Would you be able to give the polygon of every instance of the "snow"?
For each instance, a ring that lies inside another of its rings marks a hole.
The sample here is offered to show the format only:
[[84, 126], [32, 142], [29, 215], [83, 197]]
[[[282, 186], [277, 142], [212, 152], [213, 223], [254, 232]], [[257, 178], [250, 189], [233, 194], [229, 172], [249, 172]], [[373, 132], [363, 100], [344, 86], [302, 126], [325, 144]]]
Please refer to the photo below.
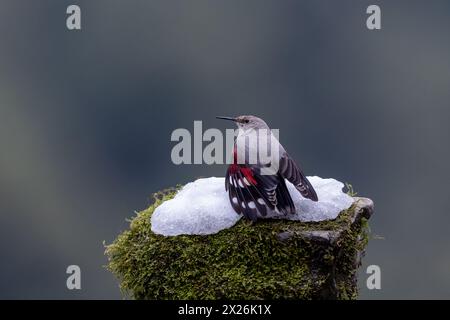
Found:
[[[241, 217], [232, 209], [225, 187], [224, 178], [211, 177], [203, 178], [187, 184], [177, 193], [173, 199], [164, 202], [154, 210], [151, 219], [151, 229], [154, 233], [166, 236], [174, 236], [184, 234], [208, 235], [216, 233], [224, 229], [232, 227]], [[305, 222], [329, 220], [335, 219], [341, 211], [349, 208], [355, 200], [342, 191], [344, 184], [334, 179], [323, 179], [316, 176], [308, 177], [316, 192], [320, 201], [314, 202], [302, 197], [292, 184], [287, 181], [288, 188], [296, 208], [296, 215], [273, 217]]]

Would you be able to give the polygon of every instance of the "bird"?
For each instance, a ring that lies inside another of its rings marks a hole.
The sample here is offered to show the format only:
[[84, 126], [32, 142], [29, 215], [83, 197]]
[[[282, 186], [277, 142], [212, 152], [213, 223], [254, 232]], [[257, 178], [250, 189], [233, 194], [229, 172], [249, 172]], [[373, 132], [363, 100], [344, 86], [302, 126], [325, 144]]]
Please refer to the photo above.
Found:
[[289, 155], [272, 132], [264, 120], [252, 115], [242, 115], [235, 117], [229, 117], [217, 116], [216, 118], [235, 122], [238, 128], [237, 135], [234, 140], [233, 153], [233, 159], [227, 170], [225, 180], [225, 189], [228, 193], [230, 203], [235, 212], [254, 222], [261, 218], [294, 214], [296, 210], [286, 184], [285, 179], [292, 183], [298, 192], [304, 197], [313, 201], [318, 202], [317, 193], [301, 169]]

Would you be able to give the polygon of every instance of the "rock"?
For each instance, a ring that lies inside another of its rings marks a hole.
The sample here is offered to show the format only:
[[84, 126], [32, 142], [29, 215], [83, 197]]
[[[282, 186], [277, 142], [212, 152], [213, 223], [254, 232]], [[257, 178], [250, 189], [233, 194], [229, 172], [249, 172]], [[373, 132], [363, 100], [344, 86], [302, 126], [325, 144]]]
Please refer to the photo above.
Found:
[[[373, 201], [367, 198], [355, 197], [354, 198], [355, 205], [349, 217], [350, 224], [354, 224], [357, 223], [364, 219], [368, 220], [372, 214], [374, 210], [374, 206]], [[310, 231], [302, 231], [301, 234], [302, 237], [318, 242], [323, 242], [332, 245], [340, 238], [342, 233], [344, 230], [329, 231], [327, 230], [314, 230]], [[291, 232], [287, 231], [277, 235], [280, 240], [286, 240], [295, 235]]]
[[132, 219], [129, 229], [120, 234], [114, 242], [105, 248], [109, 260], [108, 269], [118, 277], [121, 288], [126, 295], [136, 299], [351, 299], [357, 298], [356, 276], [361, 257], [368, 240], [367, 221], [373, 212], [373, 202], [366, 198], [355, 198], [352, 206], [338, 215], [336, 219], [317, 222], [306, 222], [283, 220], [263, 220], [253, 224], [242, 219], [231, 227], [210, 235], [184, 235], [165, 237], [151, 231], [150, 220], [155, 208], [174, 197], [176, 190], [172, 190], [159, 193], [154, 204]]

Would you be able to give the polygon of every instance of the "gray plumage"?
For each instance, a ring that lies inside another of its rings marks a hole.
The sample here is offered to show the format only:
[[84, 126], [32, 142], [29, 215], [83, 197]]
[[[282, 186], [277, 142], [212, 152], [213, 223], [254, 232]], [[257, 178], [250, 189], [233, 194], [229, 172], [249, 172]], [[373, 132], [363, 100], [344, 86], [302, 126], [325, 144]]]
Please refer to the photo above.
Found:
[[284, 179], [292, 183], [302, 196], [313, 201], [319, 201], [316, 192], [300, 168], [290, 156], [272, 133], [265, 121], [255, 116], [246, 115], [234, 118], [226, 117], [216, 117], [222, 119], [234, 121], [237, 125], [239, 130], [235, 142], [233, 153], [234, 157], [233, 162], [228, 168], [225, 181], [225, 187], [228, 192], [231, 205], [236, 212], [254, 221], [258, 218], [264, 218], [269, 211], [276, 214], [295, 214], [295, 208]]

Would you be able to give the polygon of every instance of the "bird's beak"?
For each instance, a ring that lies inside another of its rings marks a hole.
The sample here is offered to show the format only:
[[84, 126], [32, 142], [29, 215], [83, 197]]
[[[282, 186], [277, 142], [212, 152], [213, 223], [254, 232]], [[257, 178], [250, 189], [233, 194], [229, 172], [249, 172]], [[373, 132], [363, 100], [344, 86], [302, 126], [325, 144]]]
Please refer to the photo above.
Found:
[[237, 122], [237, 119], [232, 117], [228, 117], [216, 116], [217, 119], [221, 119], [228, 120], [232, 121]]

